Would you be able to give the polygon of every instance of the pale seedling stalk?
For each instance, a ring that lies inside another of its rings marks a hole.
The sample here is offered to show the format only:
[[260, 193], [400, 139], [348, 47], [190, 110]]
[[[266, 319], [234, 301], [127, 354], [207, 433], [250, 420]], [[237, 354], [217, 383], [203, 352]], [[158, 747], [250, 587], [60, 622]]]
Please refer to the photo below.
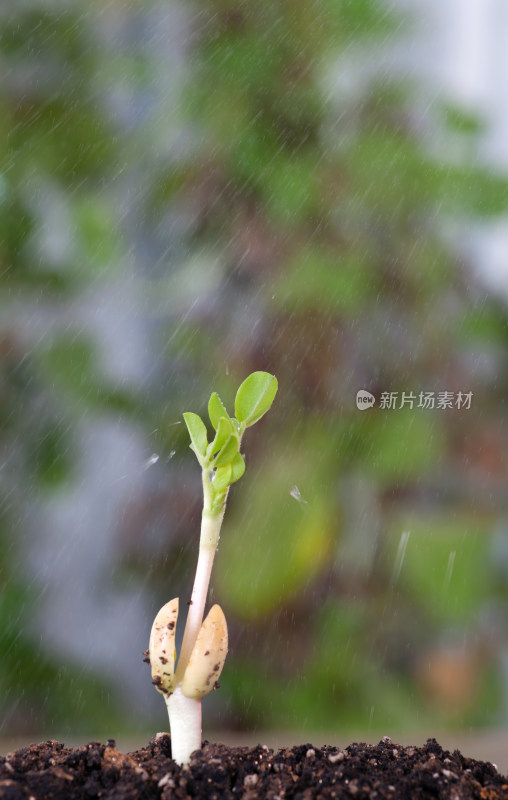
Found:
[[240, 450], [241, 439], [246, 428], [258, 421], [272, 405], [277, 389], [276, 377], [263, 372], [254, 372], [242, 383], [235, 397], [235, 418], [230, 417], [217, 394], [212, 394], [208, 405], [209, 417], [215, 431], [214, 439], [208, 443], [206, 426], [198, 415], [188, 412], [183, 415], [192, 441], [191, 446], [202, 468], [203, 505], [198, 562], [180, 653], [176, 667], [175, 635], [179, 604], [178, 598], [173, 599], [160, 610], [153, 623], [148, 654], [155, 688], [164, 695], [168, 710], [171, 732], [172, 756], [180, 764], [188, 763], [192, 751], [201, 748], [201, 701], [217, 684], [227, 653], [228, 640], [226, 619], [219, 605], [213, 605], [204, 621], [203, 617], [215, 553], [217, 548], [230, 485], [241, 477], [246, 469]]

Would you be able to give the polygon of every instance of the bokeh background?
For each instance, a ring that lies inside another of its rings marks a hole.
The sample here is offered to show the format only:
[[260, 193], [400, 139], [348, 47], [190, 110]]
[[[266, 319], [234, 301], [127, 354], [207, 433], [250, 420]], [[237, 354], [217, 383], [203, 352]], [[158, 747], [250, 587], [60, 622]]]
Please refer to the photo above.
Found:
[[[503, 728], [508, 722], [508, 327], [508, 106], [506, 92], [508, 16], [503, 2], [386, 2], [382, 0], [260, 0], [256, 3], [233, 0], [3, 0], [0, 10], [0, 733], [1, 737], [148, 736], [168, 726], [164, 706], [141, 660], [154, 614], [167, 599], [190, 595], [197, 550], [201, 501], [200, 474], [181, 423], [183, 410], [203, 413], [213, 389], [231, 406], [237, 385], [254, 369], [276, 374], [280, 388], [274, 409], [246, 437], [247, 474], [232, 490], [210, 592], [226, 611], [232, 644], [219, 691], [204, 701], [205, 729], [253, 735], [272, 730], [294, 731], [296, 738], [432, 732]], [[471, 408], [417, 408], [420, 392], [472, 393]], [[361, 388], [376, 395], [376, 407], [359, 412], [354, 399]], [[380, 408], [381, 392], [399, 393], [395, 409]], [[399, 407], [402, 392], [415, 394], [416, 403]]]

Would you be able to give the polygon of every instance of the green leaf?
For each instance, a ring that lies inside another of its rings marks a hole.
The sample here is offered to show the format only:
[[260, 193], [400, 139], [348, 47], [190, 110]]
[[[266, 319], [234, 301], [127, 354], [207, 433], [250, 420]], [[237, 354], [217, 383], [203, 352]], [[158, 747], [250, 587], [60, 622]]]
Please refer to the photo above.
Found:
[[189, 432], [193, 447], [196, 453], [204, 457], [206, 456], [207, 442], [207, 433], [205, 425], [199, 416], [192, 412], [185, 412], [183, 415], [185, 422]]
[[228, 438], [213, 462], [213, 467], [219, 467], [231, 463], [238, 452], [239, 441], [236, 434], [232, 433]]
[[277, 391], [278, 385], [277, 379], [273, 376], [265, 372], [254, 372], [241, 384], [236, 395], [235, 402], [235, 413], [238, 420], [246, 426], [252, 425], [256, 422], [268, 411], [272, 404]]
[[210, 457], [220, 450], [226, 442], [229, 436], [235, 432], [232, 422], [229, 418], [221, 417], [218, 422], [216, 435], [213, 441], [208, 447], [207, 454]]
[[225, 407], [217, 393], [213, 392], [211, 396], [208, 405], [208, 411], [211, 422], [215, 430], [217, 428], [220, 418], [224, 417], [229, 419], [229, 415]]
[[244, 459], [240, 453], [238, 452], [231, 463], [232, 472], [231, 475], [230, 483], [234, 483], [242, 477], [245, 471], [245, 463]]
[[215, 474], [212, 484], [213, 489], [215, 493], [219, 493], [228, 487], [231, 481], [232, 467], [230, 463], [226, 465], [218, 468]]

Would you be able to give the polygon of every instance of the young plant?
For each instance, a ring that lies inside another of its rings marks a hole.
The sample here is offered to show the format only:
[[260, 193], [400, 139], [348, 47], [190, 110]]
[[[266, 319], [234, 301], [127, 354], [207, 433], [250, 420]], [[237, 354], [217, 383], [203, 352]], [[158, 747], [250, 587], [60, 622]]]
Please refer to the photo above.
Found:
[[198, 563], [180, 653], [176, 664], [175, 634], [179, 607], [179, 598], [172, 599], [157, 614], [152, 627], [148, 653], [153, 682], [157, 690], [163, 694], [168, 709], [173, 759], [181, 764], [187, 763], [192, 752], [201, 747], [201, 701], [216, 685], [227, 655], [228, 639], [226, 620], [219, 605], [212, 606], [203, 622], [203, 616], [213, 562], [219, 539], [229, 488], [245, 472], [245, 463], [240, 451], [241, 440], [245, 430], [259, 420], [272, 405], [278, 386], [276, 377], [264, 372], [254, 372], [240, 385], [235, 398], [235, 417], [230, 417], [218, 394], [212, 393], [208, 405], [209, 418], [215, 432], [212, 441], [208, 442], [206, 426], [199, 416], [191, 412], [183, 413], [191, 441], [190, 447], [195, 454], [202, 469], [203, 505]]

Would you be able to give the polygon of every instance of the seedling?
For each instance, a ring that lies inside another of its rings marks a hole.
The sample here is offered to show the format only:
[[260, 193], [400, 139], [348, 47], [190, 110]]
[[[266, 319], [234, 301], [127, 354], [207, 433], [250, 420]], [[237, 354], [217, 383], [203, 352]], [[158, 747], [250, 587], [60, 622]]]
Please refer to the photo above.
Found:
[[203, 622], [203, 616], [213, 562], [218, 543], [230, 486], [243, 476], [245, 463], [240, 451], [241, 440], [246, 429], [259, 420], [272, 405], [278, 386], [276, 377], [264, 372], [254, 372], [240, 385], [235, 398], [235, 417], [230, 417], [218, 394], [212, 393], [208, 405], [208, 412], [215, 434], [209, 444], [206, 426], [199, 416], [191, 412], [183, 413], [191, 441], [190, 447], [195, 454], [202, 469], [203, 505], [198, 563], [180, 653], [176, 664], [175, 634], [179, 608], [179, 599], [175, 598], [162, 607], [154, 621], [151, 632], [148, 656], [155, 688], [164, 696], [169, 714], [173, 758], [180, 764], [188, 763], [192, 751], [201, 748], [201, 701], [217, 684], [227, 654], [228, 644], [227, 624], [220, 605], [213, 605]]

